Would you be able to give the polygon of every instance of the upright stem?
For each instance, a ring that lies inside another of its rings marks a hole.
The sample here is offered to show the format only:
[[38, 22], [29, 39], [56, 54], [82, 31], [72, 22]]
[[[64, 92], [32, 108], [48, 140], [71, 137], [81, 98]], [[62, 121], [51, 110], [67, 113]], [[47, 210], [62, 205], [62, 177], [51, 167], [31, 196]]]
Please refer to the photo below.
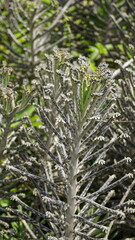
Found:
[[72, 166], [70, 171], [69, 174], [69, 187], [67, 195], [67, 202], [69, 206], [67, 210], [66, 216], [66, 220], [67, 226], [66, 225], [65, 235], [66, 239], [71, 240], [75, 239], [74, 238], [74, 220], [74, 216], [76, 209], [76, 200], [74, 196], [76, 195], [77, 191], [77, 181], [75, 175], [76, 177], [78, 166], [78, 156], [80, 141], [78, 136], [76, 136], [74, 142], [74, 144], [75, 148], [73, 152], [72, 151], [71, 162]]
[[37, 60], [37, 56], [35, 54], [37, 47], [37, 41], [35, 39], [37, 35], [37, 29], [35, 27], [35, 23], [34, 19], [36, 12], [36, 10], [34, 10], [34, 12], [32, 14], [30, 21], [30, 36], [31, 50], [30, 54], [31, 54], [30, 58], [32, 71], [33, 73], [34, 71], [35, 64]]

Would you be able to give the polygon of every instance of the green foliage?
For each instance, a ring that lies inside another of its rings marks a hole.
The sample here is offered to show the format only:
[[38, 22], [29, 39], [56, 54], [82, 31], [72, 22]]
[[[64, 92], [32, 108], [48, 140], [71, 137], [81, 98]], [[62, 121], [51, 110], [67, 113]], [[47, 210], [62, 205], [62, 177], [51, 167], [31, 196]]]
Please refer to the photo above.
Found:
[[[76, 0], [74, 5], [68, 13], [69, 17], [69, 22], [75, 41], [71, 43], [71, 48], [75, 48], [77, 52], [89, 57], [99, 63], [100, 61], [105, 59], [107, 61], [114, 67], [114, 60], [119, 59], [126, 59], [131, 57], [131, 52], [129, 47], [129, 43], [134, 45], [135, 40], [134, 37], [134, 30], [135, 8], [133, 0], [129, 1], [119, 0], [113, 1], [97, 0], [93, 1], [84, 0], [78, 1]], [[92, 56], [88, 53], [92, 50]], [[111, 48], [106, 47], [111, 45]]]

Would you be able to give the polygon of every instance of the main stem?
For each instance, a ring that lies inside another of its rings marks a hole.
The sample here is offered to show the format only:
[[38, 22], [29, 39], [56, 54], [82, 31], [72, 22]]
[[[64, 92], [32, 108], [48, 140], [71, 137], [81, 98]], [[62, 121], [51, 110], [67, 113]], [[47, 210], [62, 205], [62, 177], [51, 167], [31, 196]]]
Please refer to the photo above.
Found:
[[77, 193], [77, 181], [76, 177], [78, 166], [78, 157], [79, 147], [80, 143], [79, 138], [80, 137], [76, 136], [74, 142], [74, 151], [72, 153], [71, 160], [71, 164], [72, 166], [70, 171], [69, 172], [69, 186], [67, 196], [67, 202], [69, 207], [68, 207], [66, 215], [66, 219], [67, 227], [66, 225], [65, 235], [66, 239], [71, 240], [75, 239], [74, 238], [74, 224], [75, 224], [74, 220], [74, 216], [76, 209], [76, 201], [75, 196]]

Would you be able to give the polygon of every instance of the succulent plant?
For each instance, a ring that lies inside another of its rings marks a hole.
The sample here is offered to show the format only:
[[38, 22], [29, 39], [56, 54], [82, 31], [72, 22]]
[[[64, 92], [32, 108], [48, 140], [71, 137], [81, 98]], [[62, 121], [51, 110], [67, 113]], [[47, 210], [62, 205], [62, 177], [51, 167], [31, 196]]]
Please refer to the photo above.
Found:
[[[77, 62], [72, 63], [71, 56], [64, 51], [55, 48], [54, 55], [46, 55], [46, 61], [38, 66], [35, 73], [36, 77], [32, 83], [37, 92], [34, 102], [39, 117], [42, 124], [40, 127], [34, 127], [28, 117], [28, 121], [26, 131], [26, 136], [30, 145], [31, 155], [28, 154], [27, 149], [23, 153], [17, 152], [20, 158], [24, 164], [17, 165], [9, 158], [9, 162], [6, 167], [12, 176], [19, 176], [24, 178], [24, 186], [29, 185], [30, 191], [30, 199], [34, 198], [34, 202], [30, 204], [25, 194], [12, 194], [11, 200], [22, 206], [22, 211], [18, 210], [11, 205], [8, 209], [2, 211], [7, 211], [31, 224], [31, 232], [28, 230], [27, 236], [32, 237], [33, 234], [37, 239], [66, 239], [70, 240], [89, 239], [108, 239], [111, 233], [112, 226], [119, 222], [120, 223], [126, 222], [126, 213], [129, 205], [133, 206], [135, 202], [128, 199], [129, 189], [123, 190], [120, 194], [121, 185], [128, 181], [130, 189], [133, 182], [133, 170], [129, 172], [125, 170], [124, 175], [119, 176], [119, 167], [131, 163], [131, 158], [125, 157], [113, 163], [111, 158], [106, 155], [108, 151], [121, 135], [115, 134], [110, 140], [107, 134], [114, 123], [119, 116], [115, 109], [117, 98], [116, 85], [111, 73], [106, 64], [101, 64], [98, 68], [96, 72], [92, 72], [85, 57], [80, 57]], [[114, 196], [115, 192], [120, 197], [116, 201]], [[32, 148], [37, 152], [37, 156], [32, 154]]]
[[[57, 2], [53, 4], [51, 1], [46, 2], [41, 0], [39, 1], [34, 0], [27, 3], [27, 5], [25, 1], [21, 1], [11, 0], [5, 8], [1, 9], [1, 25], [0, 34], [1, 58], [3, 55], [3, 59], [9, 62], [9, 63], [13, 68], [20, 79], [33, 79], [34, 71], [35, 67], [40, 63], [40, 59], [43, 59], [46, 52], [51, 51], [53, 47], [63, 41], [67, 36], [66, 32], [68, 33], [67, 27], [65, 25], [64, 21], [61, 21], [65, 12], [68, 8], [73, 2], [73, 0], [69, 0], [62, 8]], [[63, 36], [63, 31], [66, 33]]]

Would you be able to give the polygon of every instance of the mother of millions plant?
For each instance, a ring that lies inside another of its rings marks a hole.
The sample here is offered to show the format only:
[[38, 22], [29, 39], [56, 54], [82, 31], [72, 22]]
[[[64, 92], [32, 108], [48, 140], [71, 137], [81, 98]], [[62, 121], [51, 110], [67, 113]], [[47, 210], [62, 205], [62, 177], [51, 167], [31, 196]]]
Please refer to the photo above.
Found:
[[[7, 206], [11, 203], [10, 198], [17, 191], [18, 195], [20, 190], [19, 188], [20, 182], [19, 184], [18, 179], [12, 178], [11, 180], [9, 173], [6, 169], [6, 165], [8, 161], [9, 156], [14, 155], [13, 152], [17, 150], [17, 148], [14, 144], [16, 140], [18, 133], [20, 133], [25, 117], [20, 117], [20, 114], [24, 111], [26, 111], [26, 109], [29, 105], [29, 103], [34, 93], [34, 89], [28, 90], [24, 90], [20, 89], [21, 92], [23, 92], [18, 99], [18, 91], [17, 93], [18, 86], [10, 82], [10, 77], [12, 69], [8, 67], [4, 61], [3, 67], [0, 71], [0, 206]], [[3, 234], [8, 232], [9, 234], [11, 225], [9, 225], [18, 218], [7, 215], [0, 214], [0, 239], [3, 239]], [[18, 189], [14, 187], [17, 185]], [[21, 188], [21, 194], [23, 191]], [[14, 145], [14, 149], [13, 146]]]
[[[126, 199], [128, 197], [129, 189], [122, 192], [120, 201], [115, 201], [115, 194], [119, 193], [122, 184], [126, 181], [133, 182], [133, 173], [124, 171], [124, 175], [119, 177], [117, 173], [117, 169], [124, 164], [130, 164], [131, 158], [125, 157], [112, 164], [112, 160], [106, 156], [107, 151], [119, 138], [116, 133], [110, 140], [107, 136], [107, 132], [119, 116], [115, 109], [115, 103], [117, 98], [116, 87], [115, 83], [112, 77], [112, 72], [108, 69], [106, 64], [101, 64], [95, 73], [91, 72], [86, 59], [81, 56], [76, 63], [71, 63], [69, 54], [61, 50], [55, 49], [53, 55], [46, 55], [46, 59], [45, 63], [40, 64], [36, 70], [36, 78], [32, 83], [36, 86], [37, 92], [34, 102], [38, 114], [42, 123], [41, 127], [34, 127], [28, 117], [28, 124], [24, 126], [27, 139], [33, 149], [37, 149], [37, 156], [30, 155], [18, 152], [18, 154], [30, 168], [15, 164], [15, 159], [10, 159], [7, 168], [13, 176], [19, 175], [25, 177], [26, 184], [34, 195], [34, 202], [30, 203], [26, 201], [25, 194], [20, 195], [16, 194], [12, 195], [11, 199], [21, 206], [23, 210], [15, 209], [14, 204], [7, 208], [1, 208], [1, 211], [16, 215], [27, 222], [28, 236], [34, 239], [63, 240], [102, 239], [106, 240], [110, 239], [112, 225], [126, 223], [126, 217], [127, 205], [133, 205], [135, 201]], [[36, 174], [37, 167], [39, 168]]]
[[[126, 171], [130, 171], [130, 169], [134, 169], [135, 157], [134, 152], [135, 154], [135, 137], [134, 139], [135, 131], [134, 127], [135, 119], [135, 76], [134, 71], [135, 57], [133, 57], [132, 62], [128, 67], [124, 69], [124, 66], [121, 61], [117, 61], [120, 67], [120, 74], [119, 78], [117, 75], [118, 80], [116, 81], [118, 82], [117, 86], [120, 92], [121, 92], [119, 97], [116, 102], [117, 102], [117, 109], [120, 114], [121, 114], [121, 118], [117, 121], [114, 123], [116, 124], [111, 127], [111, 131], [110, 132], [112, 137], [115, 133], [123, 133], [123, 137], [118, 140], [108, 152], [108, 154], [117, 159], [120, 159], [127, 156], [131, 158], [133, 163], [126, 167]], [[125, 229], [125, 225], [122, 226], [122, 230], [124, 234], [124, 235], [128, 236], [128, 234], [130, 234], [134, 236], [135, 226], [135, 219], [134, 217], [135, 209], [129, 208], [128, 211], [133, 214], [129, 214], [128, 219], [128, 221], [126, 225], [126, 232]], [[134, 199], [135, 193], [134, 194], [135, 185], [135, 181], [133, 181], [130, 189], [129, 196]], [[122, 185], [123, 190], [124, 189], [128, 189], [129, 187], [128, 181], [127, 183]], [[121, 168], [123, 169], [119, 169], [119, 175], [123, 175], [125, 169]]]
[[10, 64], [16, 72], [15, 76], [18, 75], [20, 80], [26, 78], [32, 80], [34, 72], [34, 68], [39, 64], [45, 53], [52, 50], [54, 46], [60, 44], [66, 37], [70, 38], [69, 33], [68, 27], [66, 25], [64, 14], [68, 10], [69, 6], [73, 4], [74, 0], [67, 0], [63, 7], [59, 5], [57, 0], [52, 1], [50, 0], [34, 0], [30, 1], [6, 0], [4, 4], [0, 7], [0, 46], [0, 52], [1, 54], [0, 59], [6, 59]]

